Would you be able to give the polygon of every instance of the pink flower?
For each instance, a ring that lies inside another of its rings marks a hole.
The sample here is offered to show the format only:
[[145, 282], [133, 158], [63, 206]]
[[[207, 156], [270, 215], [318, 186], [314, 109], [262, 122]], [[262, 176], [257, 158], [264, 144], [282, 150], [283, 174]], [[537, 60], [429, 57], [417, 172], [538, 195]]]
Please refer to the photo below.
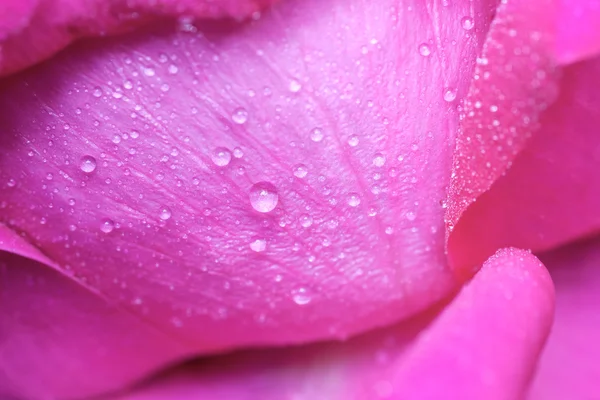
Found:
[[265, 0], [114, 0], [10, 0], [0, 7], [0, 107], [0, 397], [12, 399], [80, 399], [100, 395], [119, 400], [256, 399], [586, 399], [600, 397], [597, 336], [600, 277], [594, 265], [599, 261], [600, 140], [595, 132], [600, 124], [600, 7], [596, 1], [522, 0], [501, 1], [286, 0], [273, 4]]

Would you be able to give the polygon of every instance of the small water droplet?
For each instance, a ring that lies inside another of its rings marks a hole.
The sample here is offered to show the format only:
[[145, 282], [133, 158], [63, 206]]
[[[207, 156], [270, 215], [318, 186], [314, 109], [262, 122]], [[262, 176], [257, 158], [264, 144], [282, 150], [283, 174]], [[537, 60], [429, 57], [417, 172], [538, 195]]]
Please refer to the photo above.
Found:
[[359, 138], [356, 136], [351, 136], [348, 140], [347, 142], [349, 146], [354, 147], [356, 147], [359, 143]]
[[306, 228], [310, 227], [313, 223], [313, 221], [312, 217], [306, 214], [304, 214], [299, 217], [299, 221], [302, 227]]
[[168, 72], [171, 74], [177, 74], [178, 70], [179, 70], [177, 66], [172, 64], [168, 67]]
[[347, 198], [347, 204], [352, 207], [357, 207], [361, 202], [360, 196], [356, 193], [350, 193]]
[[232, 117], [233, 122], [240, 125], [245, 123], [247, 121], [248, 117], [248, 111], [243, 108], [238, 108], [233, 112]]
[[102, 96], [102, 89], [99, 87], [95, 87], [92, 93], [94, 97], [98, 98]]
[[385, 232], [387, 235], [391, 235], [394, 231], [394, 229], [390, 226], [389, 226], [385, 228]]
[[294, 171], [293, 173], [296, 177], [301, 179], [307, 176], [308, 172], [308, 168], [303, 164], [299, 164], [294, 167]]
[[385, 163], [386, 162], [386, 158], [383, 154], [379, 153], [376, 153], [373, 159], [373, 165], [377, 167], [382, 167]]
[[16, 186], [16, 181], [14, 179], [10, 178], [7, 182], [7, 186], [10, 187], [12, 187]]
[[443, 99], [447, 102], [451, 102], [455, 100], [457, 95], [457, 93], [455, 89], [451, 88], [445, 88], [444, 90]]
[[82, 171], [86, 173], [90, 173], [94, 172], [97, 166], [97, 163], [95, 158], [89, 155], [86, 155], [81, 158], [80, 163], [80, 167]]
[[421, 44], [420, 44], [418, 49], [421, 56], [428, 57], [431, 53], [431, 49], [428, 44], [424, 43], [423, 43]]
[[474, 25], [474, 22], [472, 18], [468, 16], [466, 16], [461, 19], [461, 25], [463, 29], [468, 30], [469, 30], [473, 29]]
[[410, 211], [406, 213], [406, 216], [407, 220], [412, 221], [414, 221], [416, 218], [416, 214], [414, 212], [410, 212]]
[[160, 211], [159, 216], [161, 220], [165, 221], [171, 218], [172, 214], [170, 209], [167, 207], [162, 207]]
[[292, 80], [289, 84], [289, 90], [294, 93], [296, 93], [300, 91], [302, 87], [301, 83], [296, 80]]
[[226, 148], [222, 147], [218, 147], [212, 152], [211, 157], [212, 160], [215, 165], [220, 167], [224, 167], [228, 165], [230, 163], [232, 156], [231, 152]]
[[241, 148], [237, 147], [236, 146], [233, 150], [233, 156], [238, 159], [243, 157], [244, 154]]
[[257, 211], [263, 213], [267, 213], [273, 210], [277, 206], [279, 197], [278, 198], [277, 190], [275, 186], [269, 182], [262, 181], [255, 184], [251, 187], [249, 195], [251, 206]]
[[255, 252], [262, 252], [266, 250], [266, 244], [267, 246], [266, 240], [262, 239], [256, 239], [256, 240], [250, 243], [250, 248]]
[[144, 75], [151, 77], [155, 75], [155, 70], [153, 68], [149, 68], [150, 67], [146, 68], [142, 68]]
[[318, 127], [315, 128], [310, 131], [310, 137], [313, 142], [321, 142], [323, 139], [324, 135], [322, 129]]
[[105, 233], [109, 233], [113, 231], [114, 227], [114, 221], [113, 221], [110, 219], [106, 219], [104, 220], [103, 220], [100, 227], [101, 231]]
[[294, 302], [299, 305], [305, 305], [311, 302], [311, 297], [309, 291], [305, 288], [301, 288], [299, 289], [294, 291], [292, 297]]

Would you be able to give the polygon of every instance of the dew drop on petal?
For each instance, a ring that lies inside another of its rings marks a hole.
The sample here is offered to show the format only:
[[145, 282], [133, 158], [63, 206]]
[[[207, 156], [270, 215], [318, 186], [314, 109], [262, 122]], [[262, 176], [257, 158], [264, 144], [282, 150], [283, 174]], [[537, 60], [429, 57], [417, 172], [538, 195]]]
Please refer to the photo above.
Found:
[[313, 221], [312, 217], [306, 214], [304, 214], [299, 217], [299, 221], [302, 227], [306, 228], [310, 227], [313, 223]]
[[315, 128], [310, 131], [310, 137], [313, 142], [321, 142], [323, 139], [324, 135], [322, 129], [318, 127]]
[[308, 168], [303, 164], [297, 164], [294, 168], [294, 172], [293, 172], [296, 177], [301, 179], [307, 176], [308, 172]]
[[262, 239], [256, 239], [255, 241], [251, 242], [249, 246], [250, 246], [251, 250], [258, 253], [266, 250], [266, 240]]
[[232, 119], [234, 123], [241, 125], [245, 123], [247, 121], [248, 117], [248, 113], [246, 109], [242, 108], [238, 108], [233, 112], [232, 117]]
[[294, 93], [296, 93], [300, 91], [302, 87], [301, 83], [296, 80], [292, 80], [289, 84], [289, 90]]
[[360, 196], [356, 193], [350, 193], [347, 198], [347, 204], [352, 207], [357, 207], [361, 202]]
[[167, 207], [162, 207], [159, 214], [160, 219], [164, 221], [170, 219], [172, 214], [170, 209]]
[[461, 19], [461, 25], [464, 30], [469, 30], [473, 29], [474, 25], [474, 22], [472, 18], [468, 16], [466, 16]]
[[305, 288], [301, 288], [296, 290], [292, 293], [292, 298], [295, 303], [299, 305], [305, 305], [311, 302], [311, 297], [309, 291]]
[[279, 198], [276, 187], [272, 183], [263, 181], [255, 184], [251, 187], [249, 195], [250, 202], [252, 207], [257, 211], [263, 213], [267, 213], [273, 210], [277, 206]]
[[244, 154], [241, 148], [237, 147], [236, 146], [233, 150], [233, 156], [238, 159], [243, 157]]
[[359, 138], [356, 136], [351, 136], [348, 140], [347, 142], [349, 146], [354, 147], [356, 147], [359, 143]]
[[377, 167], [382, 167], [385, 163], [386, 162], [386, 158], [383, 154], [379, 153], [376, 153], [373, 159], [373, 165]]
[[428, 57], [431, 53], [431, 49], [428, 44], [424, 43], [423, 43], [421, 44], [420, 44], [418, 49], [421, 56]]
[[212, 152], [211, 157], [212, 160], [215, 165], [220, 167], [224, 167], [228, 165], [230, 163], [232, 156], [231, 152], [226, 148], [222, 147], [218, 147]]
[[452, 88], [445, 88], [444, 91], [443, 97], [446, 102], [451, 102], [455, 100], [457, 95], [456, 90]]
[[101, 231], [105, 233], [109, 233], [113, 231], [114, 227], [114, 221], [113, 221], [110, 219], [106, 219], [104, 220], [103, 220], [100, 227]]
[[91, 173], [94, 172], [97, 166], [97, 163], [95, 158], [89, 155], [86, 155], [81, 158], [80, 164], [80, 168], [83, 172], [87, 173]]

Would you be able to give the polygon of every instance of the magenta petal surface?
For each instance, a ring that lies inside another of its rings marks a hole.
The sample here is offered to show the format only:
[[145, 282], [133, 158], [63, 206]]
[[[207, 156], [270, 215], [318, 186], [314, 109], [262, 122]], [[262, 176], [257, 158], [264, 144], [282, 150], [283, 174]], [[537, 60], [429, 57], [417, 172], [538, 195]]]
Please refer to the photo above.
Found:
[[[249, 345], [301, 343], [317, 339], [342, 338], [408, 317], [456, 291], [460, 282], [446, 265], [442, 200], [446, 194], [458, 115], [455, 107], [468, 88], [474, 63], [493, 11], [489, 5], [460, 3], [438, 9], [437, 2], [398, 6], [395, 1], [287, 1], [255, 21], [244, 24], [164, 24], [125, 37], [91, 41], [70, 48], [51, 61], [2, 82], [0, 129], [1, 222], [45, 255], [64, 275], [174, 340], [184, 342], [189, 356]], [[57, 388], [80, 379], [54, 368]], [[84, 378], [107, 366], [90, 364], [76, 371]], [[124, 330], [137, 337], [146, 335], [135, 326]], [[166, 364], [155, 359], [148, 369]], [[464, 27], [465, 16], [475, 25]], [[122, 379], [136, 375], [126, 370]]]
[[517, 156], [510, 170], [492, 186], [491, 190], [480, 197], [464, 215], [450, 240], [453, 260], [458, 265], [475, 265], [500, 246], [515, 246], [542, 251], [565, 242], [597, 231], [600, 226], [600, 210], [597, 205], [600, 194], [600, 138], [599, 134], [600, 118], [600, 96], [600, 57], [565, 67], [561, 81], [561, 93], [556, 102], [542, 115], [539, 129], [522, 153]]
[[76, 39], [92, 36], [101, 36], [123, 32], [149, 23], [162, 16], [172, 17], [185, 16], [186, 21], [192, 18], [222, 18], [226, 17], [240, 19], [259, 14], [260, 10], [275, 1], [269, 0], [87, 0], [4, 0], [0, 5], [0, 76], [8, 74], [30, 66], [53, 55]]
[[600, 395], [600, 347], [597, 342], [600, 335], [600, 257], [600, 240], [597, 238], [584, 242], [573, 244], [540, 256], [549, 270], [556, 287], [556, 301], [555, 322], [540, 361], [539, 369], [531, 389], [529, 400], [594, 399]]
[[[473, 279], [428, 327], [429, 317], [425, 316], [351, 340], [344, 344], [314, 345], [305, 348], [238, 355], [229, 359], [213, 360], [203, 366], [189, 366], [118, 398], [122, 400], [188, 400], [201, 398], [230, 400], [281, 399], [339, 400], [408, 399], [507, 400], [520, 398], [533, 374], [538, 356], [550, 329], [554, 304], [553, 286], [546, 270], [536, 258], [527, 252], [509, 249], [501, 251], [489, 259]], [[425, 330], [415, 338], [415, 333], [421, 329]]]
[[139, 318], [107, 302], [76, 283], [65, 279], [58, 272], [27, 258], [0, 251], [0, 399], [13, 399], [77, 398], [101, 391], [115, 390], [152, 372], [158, 365], [185, 355], [187, 347], [176, 338], [168, 335]]

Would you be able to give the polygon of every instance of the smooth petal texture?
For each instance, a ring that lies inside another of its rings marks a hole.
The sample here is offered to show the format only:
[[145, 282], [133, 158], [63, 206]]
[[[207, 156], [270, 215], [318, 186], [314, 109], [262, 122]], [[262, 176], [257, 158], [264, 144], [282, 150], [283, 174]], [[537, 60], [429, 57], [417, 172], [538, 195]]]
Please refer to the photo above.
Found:
[[[159, 364], [182, 356], [188, 352], [189, 347], [172, 336], [107, 302], [102, 298], [90, 295], [89, 291], [76, 283], [66, 280], [56, 271], [29, 259], [0, 251], [0, 398], [34, 399], [63, 398], [73, 398], [108, 390], [115, 390], [152, 372]], [[67, 377], [57, 380], [57, 375]]]
[[0, 77], [30, 66], [53, 55], [76, 39], [91, 36], [104, 36], [108, 34], [120, 33], [156, 20], [157, 16], [179, 16], [205, 18], [217, 18], [230, 17], [238, 19], [246, 18], [275, 1], [272, 0], [89, 0], [4, 0], [0, 5]]
[[560, 5], [557, 22], [559, 34], [556, 43], [556, 54], [560, 62], [565, 64], [583, 60], [592, 57], [600, 52], [600, 31], [598, 27], [600, 24], [600, 2], [597, 0], [580, 0], [576, 1], [566, 0], [560, 0]]
[[591, 234], [600, 228], [600, 212], [598, 206], [600, 198], [600, 112], [600, 77], [600, 57], [565, 67], [559, 98], [540, 119], [541, 127], [524, 150], [515, 160], [511, 169], [501, 178], [465, 213], [450, 240], [451, 255], [455, 264], [464, 265], [477, 265], [499, 247], [513, 246], [541, 251], [546, 250], [572, 239]]
[[600, 257], [600, 240], [595, 238], [584, 242], [577, 243], [542, 255], [541, 258], [549, 270], [556, 287], [556, 301], [555, 322], [540, 361], [539, 369], [531, 389], [529, 400], [596, 399], [600, 394], [600, 347], [597, 342], [600, 335]]
[[[554, 301], [553, 286], [546, 270], [536, 258], [527, 252], [515, 250], [503, 250], [488, 260], [479, 273], [426, 329], [429, 317], [424, 316], [378, 332], [371, 333], [343, 344], [316, 345], [301, 349], [248, 353], [227, 359], [213, 360], [197, 367], [189, 366], [123, 396], [117, 396], [117, 400], [186, 400], [198, 398], [232, 400], [274, 399], [317, 400], [430, 399], [491, 400], [520, 398], [532, 376], [538, 356], [551, 326]], [[414, 340], [416, 332], [424, 328], [424, 332]]]
[[[202, 32], [189, 23], [182, 32], [168, 25], [124, 38], [92, 42], [70, 49], [50, 62], [3, 82], [0, 148], [1, 221], [50, 259], [64, 275], [102, 295], [112, 305], [187, 345], [189, 355], [249, 345], [298, 343], [316, 339], [344, 337], [412, 315], [453, 292], [459, 283], [445, 264], [443, 207], [458, 117], [454, 108], [470, 82], [474, 60], [493, 10], [487, 5], [472, 8], [466, 3], [440, 8], [439, 4], [354, 1], [339, 1], [286, 2], [250, 25], [207, 25]], [[103, 370], [107, 366], [90, 363], [67, 376], [54, 367], [56, 389]], [[277, 192], [277, 205], [271, 212], [260, 196], [266, 189]], [[37, 370], [37, 358], [29, 360], [31, 379], [52, 369]], [[133, 323], [123, 334], [137, 338], [145, 334]], [[464, 17], [472, 17], [475, 29], [464, 29]], [[171, 359], [167, 357], [146, 368], [158, 367]], [[137, 368], [125, 355], [119, 362]], [[38, 347], [36, 357], [45, 357], [45, 347]], [[137, 374], [128, 370], [121, 379]], [[27, 304], [28, 291], [19, 304]]]

